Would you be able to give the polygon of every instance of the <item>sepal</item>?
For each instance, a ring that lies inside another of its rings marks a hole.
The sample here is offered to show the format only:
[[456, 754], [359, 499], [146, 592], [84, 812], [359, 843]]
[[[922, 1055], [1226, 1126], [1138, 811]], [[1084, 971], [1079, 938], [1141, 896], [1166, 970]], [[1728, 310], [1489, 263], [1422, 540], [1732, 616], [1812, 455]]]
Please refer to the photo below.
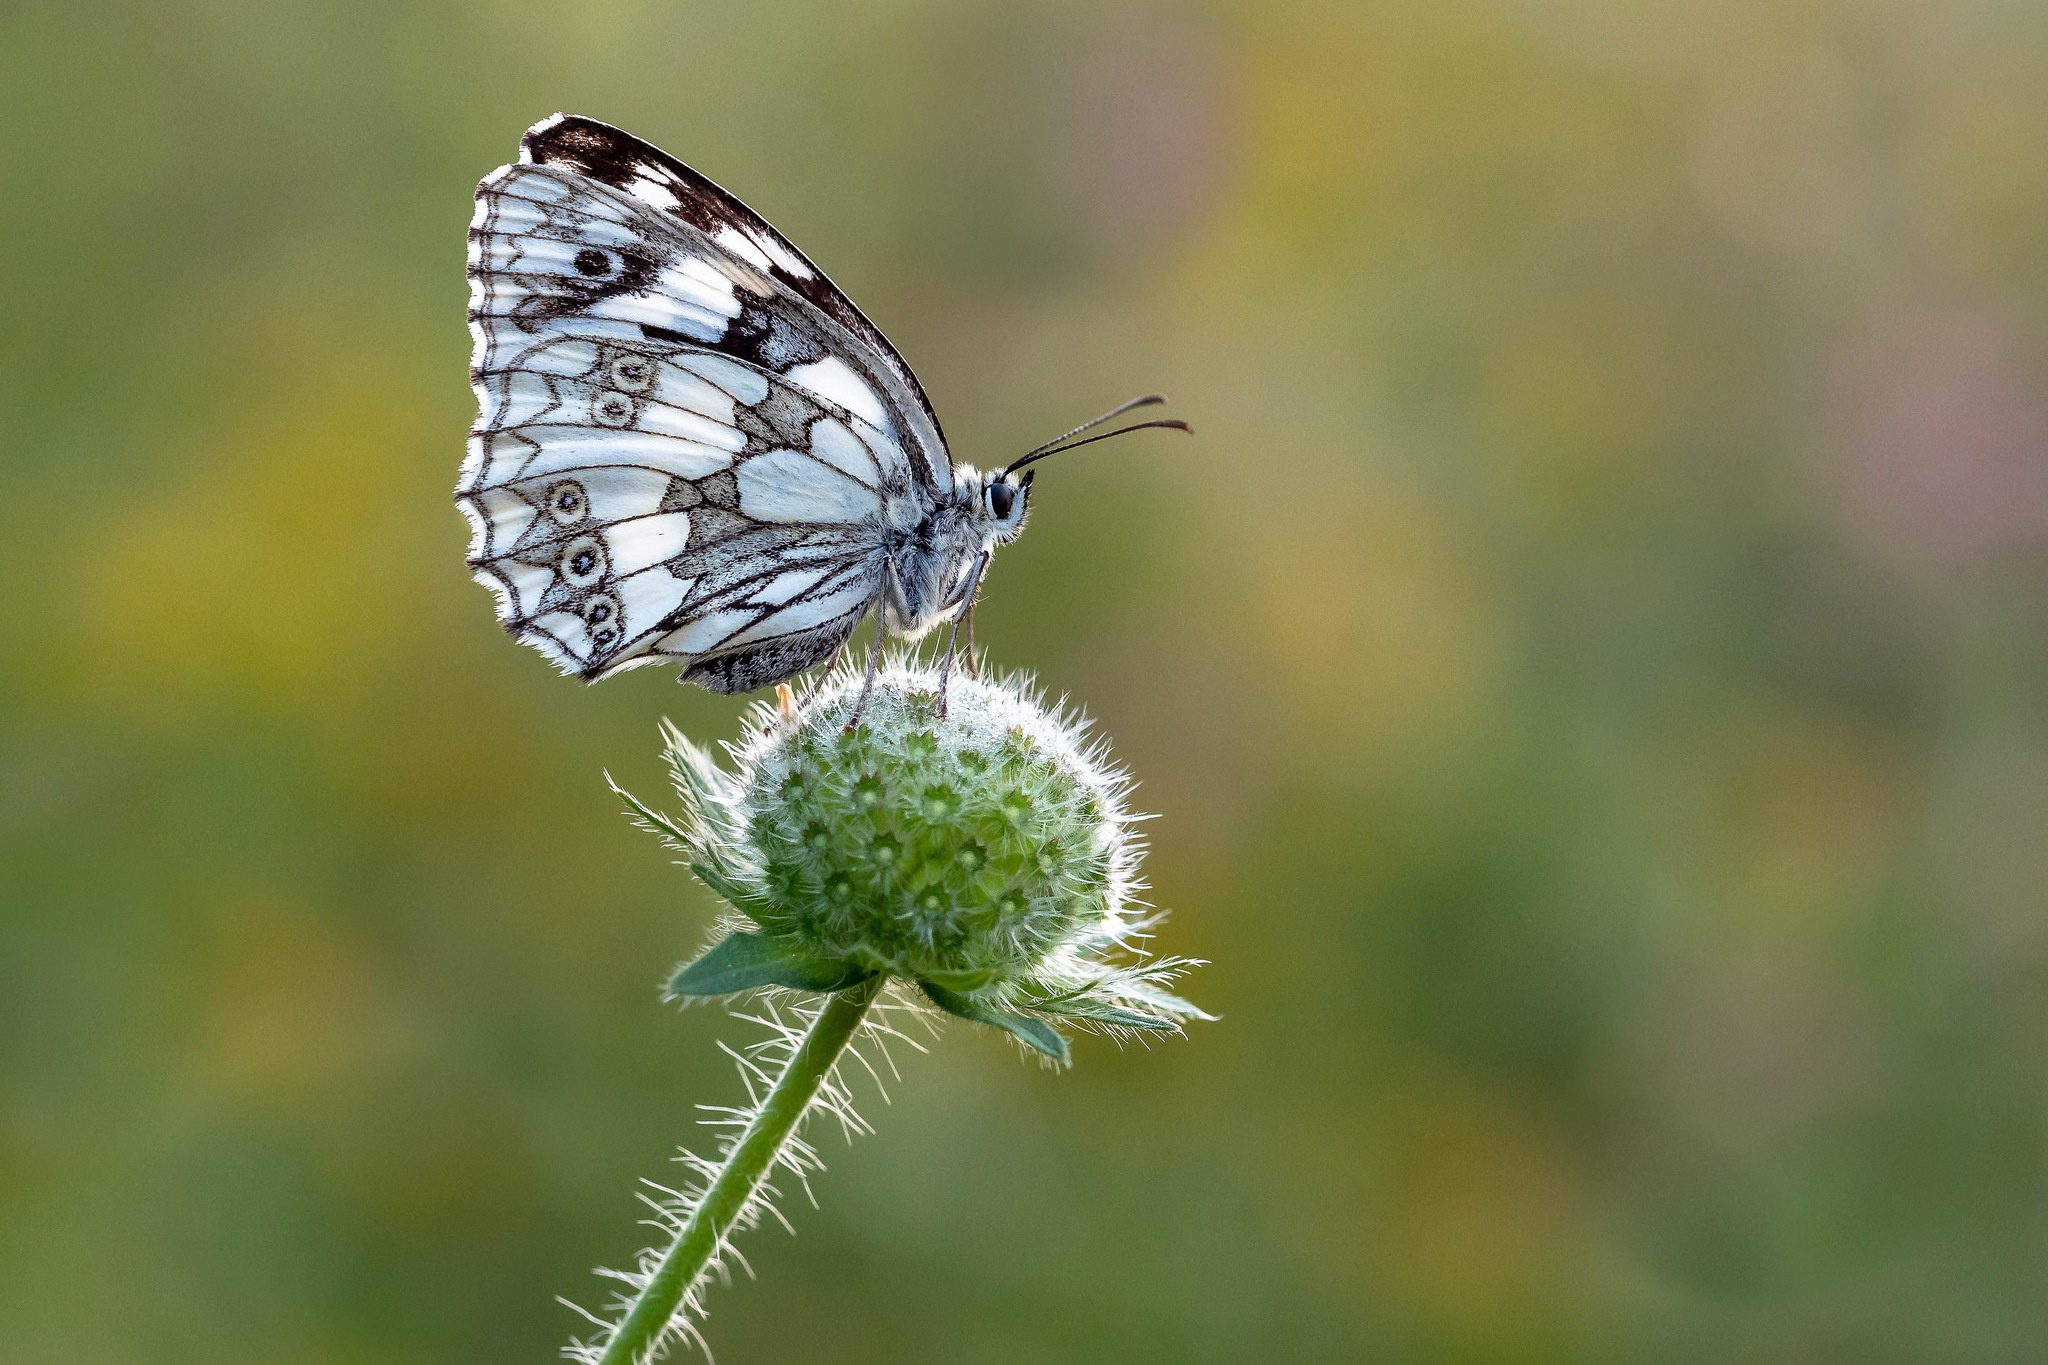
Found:
[[[725, 858], [726, 843], [714, 836], [702, 807], [693, 803], [685, 808], [695, 813], [682, 824], [648, 805], [616, 783], [607, 772], [606, 780], [612, 791], [623, 800], [635, 824], [656, 834], [673, 850], [685, 855], [689, 869], [705, 886], [759, 925], [766, 910], [758, 894], [742, 881]], [[684, 759], [672, 759], [680, 772], [687, 765]], [[697, 796], [686, 791], [687, 799], [695, 803]]]
[[727, 869], [708, 859], [692, 860], [688, 865], [691, 872], [709, 889], [757, 924], [762, 923], [765, 910], [763, 903], [757, 895], [734, 878]]
[[955, 994], [972, 994], [985, 989], [996, 981], [998, 973], [994, 968], [985, 968], [970, 971], [948, 972], [932, 971], [924, 973], [920, 979]]
[[693, 997], [727, 995], [768, 985], [818, 992], [837, 992], [866, 980], [872, 973], [855, 965], [801, 958], [763, 934], [735, 930], [678, 971], [666, 987], [669, 997]]
[[1189, 959], [1164, 958], [1100, 970], [1096, 975], [1081, 979], [1056, 977], [1028, 982], [1012, 998], [1015, 1003], [1037, 1014], [1051, 1015], [1112, 1030], [1126, 1028], [1162, 1033], [1179, 1033], [1187, 1019], [1211, 1020], [1215, 1017], [1164, 987], [1197, 963]]
[[728, 842], [741, 831], [733, 812], [740, 798], [730, 776], [723, 771], [707, 751], [690, 740], [669, 721], [662, 721], [672, 784], [700, 829], [702, 841], [714, 845]]
[[1129, 1028], [1162, 1033], [1178, 1033], [1182, 1028], [1175, 1018], [1137, 1011], [1121, 1003], [1089, 998], [1079, 998], [1044, 1002], [1031, 1002], [1034, 1009], [1044, 1013], [1119, 1028]]
[[699, 832], [685, 828], [665, 814], [649, 806], [621, 786], [606, 771], [605, 779], [610, 790], [623, 801], [634, 824], [657, 835], [665, 845], [674, 851], [694, 856], [703, 856], [704, 842]]
[[1015, 1013], [952, 991], [928, 981], [920, 981], [919, 986], [929, 1000], [946, 1013], [1007, 1031], [1037, 1051], [1065, 1066], [1070, 1060], [1070, 1052], [1065, 1039], [1046, 1021], [1026, 1015]]

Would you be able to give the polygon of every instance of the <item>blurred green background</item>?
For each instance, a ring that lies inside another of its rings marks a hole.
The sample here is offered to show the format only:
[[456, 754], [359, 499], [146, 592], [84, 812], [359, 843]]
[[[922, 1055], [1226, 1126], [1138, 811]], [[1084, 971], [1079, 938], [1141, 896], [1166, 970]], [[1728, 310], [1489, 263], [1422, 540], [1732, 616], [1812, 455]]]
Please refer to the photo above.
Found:
[[0, 25], [0, 472], [10, 516], [0, 583], [0, 1321], [10, 1362], [539, 1362], [638, 1240], [633, 1192], [738, 1084], [713, 1044], [744, 1027], [656, 1002], [664, 971], [703, 941], [713, 905], [618, 813], [600, 771], [657, 794], [656, 719], [730, 737], [741, 707], [645, 671], [584, 691], [497, 632], [448, 497], [469, 419], [462, 249], [473, 184], [557, 108], [616, 121], [726, 182], [831, 271], [917, 366], [964, 461], [999, 460], [1130, 394], [1163, 387], [1201, 435], [1131, 441], [1047, 465], [1030, 534], [998, 559], [980, 622], [997, 664], [1032, 669], [1094, 713], [1143, 782], [1166, 949], [1213, 959], [1188, 988], [1224, 1020], [1149, 1051], [1086, 1041], [1059, 1077], [961, 1026], [864, 1107], [880, 1134], [829, 1154], [819, 1202], [742, 1243], [760, 1280], [711, 1297], [722, 1362], [2024, 1362], [2048, 1351], [2048, 10], [2028, 0], [1395, 0], [1374, 4], [127, 4], [11, 3]]

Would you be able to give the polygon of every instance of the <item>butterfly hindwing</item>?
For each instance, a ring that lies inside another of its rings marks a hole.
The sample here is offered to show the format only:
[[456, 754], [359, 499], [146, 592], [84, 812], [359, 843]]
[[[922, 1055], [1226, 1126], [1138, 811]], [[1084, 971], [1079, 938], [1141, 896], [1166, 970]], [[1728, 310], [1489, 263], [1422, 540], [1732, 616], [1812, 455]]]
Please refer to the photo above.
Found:
[[[695, 304], [663, 288], [682, 269], [672, 240], [616, 243], [642, 277], [638, 293], [604, 291], [557, 269], [579, 241], [613, 238], [616, 220], [579, 200], [544, 220], [492, 200], [479, 207], [479, 222], [521, 217], [523, 232], [479, 228], [475, 290], [477, 422], [456, 498], [473, 525], [471, 570], [494, 591], [507, 630], [587, 680], [665, 658], [683, 662], [708, 686], [757, 686], [762, 669], [796, 671], [838, 648], [882, 585], [878, 534], [886, 498], [913, 494], [902, 447], [855, 415], [756, 367], [681, 340], [652, 340], [637, 317], [653, 315], [661, 332], [680, 332]], [[576, 230], [571, 240], [538, 232]]]
[[[588, 681], [646, 663], [674, 660], [687, 664], [832, 626], [842, 640], [872, 603], [881, 584], [881, 552], [863, 527], [788, 518], [769, 522], [744, 510], [776, 512], [776, 492], [747, 479], [749, 461], [696, 478], [674, 473], [669, 462], [634, 462], [631, 449], [608, 458], [601, 448], [563, 464], [555, 428], [529, 427], [480, 434], [457, 501], [472, 521], [471, 571], [496, 594], [500, 619], [514, 635]], [[821, 477], [840, 477], [819, 463]]]

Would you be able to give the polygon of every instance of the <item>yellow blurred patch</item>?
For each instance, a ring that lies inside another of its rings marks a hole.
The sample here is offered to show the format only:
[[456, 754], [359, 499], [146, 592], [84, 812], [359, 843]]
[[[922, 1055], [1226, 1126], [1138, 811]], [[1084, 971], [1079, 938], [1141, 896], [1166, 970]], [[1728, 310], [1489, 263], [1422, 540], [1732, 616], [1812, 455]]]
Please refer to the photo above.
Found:
[[1596, 1307], [1595, 1267], [1603, 1261], [1597, 1190], [1573, 1155], [1570, 1142], [1503, 1098], [1483, 1092], [1457, 1074], [1423, 1063], [1374, 1095], [1368, 1109], [1324, 1113], [1274, 1136], [1281, 1179], [1272, 1194], [1300, 1272], [1336, 1300], [1358, 1305], [1362, 1322], [1404, 1321], [1451, 1349], [1448, 1359], [1555, 1358], [1548, 1350], [1583, 1331], [1585, 1309]]
[[[2017, 274], [2024, 279], [2039, 268], [2042, 223], [2048, 220], [2048, 181], [2037, 170], [2048, 163], [2048, 117], [2044, 117], [2039, 93], [2048, 78], [2048, 62], [2034, 47], [2005, 53], [1994, 76], [1970, 67], [1952, 72], [1947, 83], [1927, 96], [1924, 117], [1910, 125], [1911, 143], [1904, 156], [1906, 190], [1932, 249], [1980, 289], [2000, 290]], [[2015, 174], [2015, 168], [2037, 168], [2033, 174]]]
[[399, 1041], [400, 1025], [377, 963], [336, 925], [288, 904], [249, 903], [220, 916], [208, 980], [208, 1018], [199, 1065], [206, 1089], [234, 1099], [287, 1107], [320, 1106], [358, 1085], [390, 1054]]
[[257, 699], [294, 711], [347, 694], [367, 677], [396, 666], [393, 657], [419, 645], [422, 626], [413, 609], [429, 584], [436, 593], [463, 576], [447, 562], [448, 541], [458, 539], [452, 518], [439, 517], [456, 455], [429, 460], [429, 425], [413, 405], [365, 404], [364, 392], [389, 393], [351, 370], [351, 385], [304, 392], [288, 382], [265, 385], [272, 392], [294, 392], [296, 402], [235, 414], [214, 443], [189, 453], [191, 477], [162, 494], [113, 510], [76, 556], [87, 567], [75, 637], [85, 653], [82, 688], [88, 699], [150, 716], [212, 696]]
[[1449, 1338], [1476, 1348], [1550, 1334], [1569, 1320], [1576, 1278], [1585, 1263], [1591, 1233], [1587, 1192], [1564, 1143], [1499, 1098], [1462, 1088], [1438, 1074], [1398, 1114], [1388, 1135], [1389, 1185], [1376, 1261], [1384, 1282]]
[[1596, 194], [1616, 213], [1634, 213], [1645, 192], [1656, 193], [1656, 125], [1609, 90], [1530, 59], [1528, 36], [1507, 11], [1424, 7], [1260, 16], [1260, 41], [1247, 49], [1241, 79], [1249, 175], [1233, 225], [1253, 277], [1316, 264], [1323, 250], [1436, 242], [1455, 249], [1511, 247]]
[[1345, 764], [1420, 755], [1468, 725], [1486, 708], [1498, 666], [1497, 604], [1479, 566], [1461, 552], [1427, 504], [1380, 489], [1333, 487], [1259, 527], [1249, 555], [1258, 583], [1247, 608], [1256, 620], [1260, 644], [1254, 663], [1290, 714], [1308, 754]]
[[1642, 516], [1646, 486], [1657, 473], [1649, 457], [1670, 444], [1683, 421], [1684, 399], [1699, 361], [1635, 300], [1589, 291], [1558, 302], [1504, 330], [1488, 358], [1490, 402], [1484, 410], [1499, 504], [1518, 520], [1552, 533], [1583, 532], [1604, 513], [1621, 525], [1631, 525]]
[[[1717, 778], [1717, 820], [1689, 831], [1687, 846], [1710, 857], [1701, 871], [1713, 901], [1740, 921], [1746, 934], [1772, 924], [1795, 937], [1832, 930], [1846, 918], [1862, 912], [1896, 867], [1895, 853], [1910, 836], [1910, 783], [1897, 755], [1888, 753], [1854, 730], [1789, 712], [1744, 715], [1745, 724], [1724, 739], [1725, 747]], [[1720, 841], [1704, 837], [1713, 828], [1723, 833]]]

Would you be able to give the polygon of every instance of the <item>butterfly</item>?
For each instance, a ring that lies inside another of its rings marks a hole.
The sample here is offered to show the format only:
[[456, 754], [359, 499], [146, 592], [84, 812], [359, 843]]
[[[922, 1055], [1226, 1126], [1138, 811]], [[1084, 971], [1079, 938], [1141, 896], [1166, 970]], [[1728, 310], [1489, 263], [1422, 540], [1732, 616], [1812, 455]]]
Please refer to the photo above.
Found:
[[472, 384], [479, 406], [454, 498], [473, 529], [467, 560], [512, 636], [587, 682], [650, 663], [681, 663], [680, 679], [723, 694], [758, 690], [834, 658], [867, 613], [879, 614], [869, 683], [886, 634], [914, 639], [951, 621], [942, 680], [995, 548], [1022, 532], [1037, 459], [1130, 430], [1188, 425], [1166, 419], [1073, 439], [1159, 395], [1135, 399], [991, 472], [953, 463], [933, 408], [909, 366], [863, 313], [785, 238], [737, 199], [668, 154], [608, 124], [558, 113], [525, 132], [518, 159], [481, 180], [468, 239]]

